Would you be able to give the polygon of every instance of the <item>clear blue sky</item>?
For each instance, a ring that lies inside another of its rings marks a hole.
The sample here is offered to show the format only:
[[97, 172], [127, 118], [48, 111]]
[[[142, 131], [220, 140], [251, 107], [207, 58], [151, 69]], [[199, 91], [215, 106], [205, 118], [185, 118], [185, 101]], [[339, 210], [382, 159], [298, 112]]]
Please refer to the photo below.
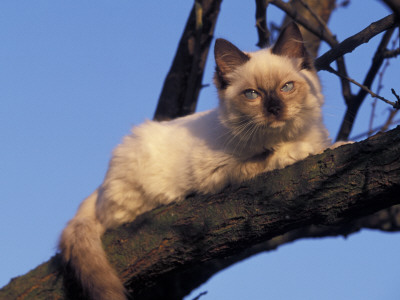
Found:
[[[101, 183], [113, 148], [129, 130], [131, 126], [152, 118], [163, 82], [170, 65], [192, 4], [189, 0], [165, 1], [26, 1], [4, 0], [0, 2], [0, 189], [2, 196], [0, 203], [0, 286], [7, 284], [10, 278], [23, 274], [50, 258], [55, 253], [58, 236], [65, 224], [74, 214], [79, 203]], [[187, 299], [191, 299], [201, 291], [209, 291], [202, 299], [399, 299], [398, 270], [400, 266], [400, 235], [369, 231], [364, 231], [346, 238], [303, 240], [282, 247], [275, 251], [259, 255], [224, 271], [217, 275]], [[254, 23], [254, 1], [224, 1], [216, 30], [216, 36], [228, 39], [244, 50], [256, 50], [257, 36]], [[342, 40], [389, 13], [379, 1], [352, 0], [349, 8], [342, 8], [335, 12], [330, 23], [332, 31]], [[344, 112], [343, 100], [340, 95], [338, 81], [333, 75], [320, 72], [326, 98], [324, 118], [331, 135], [335, 137]], [[350, 75], [361, 81], [367, 69], [379, 38], [375, 38], [368, 44], [359, 48], [346, 58]], [[389, 88], [398, 88], [400, 64], [394, 59], [385, 75], [383, 96], [393, 99]], [[372, 99], [368, 98], [361, 111], [353, 135], [367, 131]], [[211, 108], [217, 104], [215, 88], [211, 86], [201, 90], [199, 110]], [[384, 123], [388, 106], [380, 103], [374, 124]], [[204, 83], [211, 83], [214, 63], [211, 57], [207, 65]], [[283, 14], [270, 10], [269, 18], [279, 23]]]

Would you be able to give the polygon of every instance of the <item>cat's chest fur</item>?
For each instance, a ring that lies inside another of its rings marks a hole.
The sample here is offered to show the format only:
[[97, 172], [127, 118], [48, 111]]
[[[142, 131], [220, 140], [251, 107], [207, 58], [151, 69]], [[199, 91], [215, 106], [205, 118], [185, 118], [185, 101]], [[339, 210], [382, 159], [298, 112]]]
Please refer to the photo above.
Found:
[[150, 121], [134, 129], [131, 135], [125, 137], [124, 142], [114, 150], [113, 156], [107, 178], [123, 178], [127, 181], [142, 186], [147, 199], [156, 199], [163, 198], [167, 202], [179, 199], [192, 192], [213, 193], [221, 190], [226, 184], [238, 182], [251, 177], [265, 169], [268, 163], [267, 154], [272, 152], [261, 146], [252, 148], [250, 144], [241, 144], [241, 141], [234, 138], [227, 128], [222, 125], [219, 119], [218, 109], [216, 109], [172, 121], [159, 123]]

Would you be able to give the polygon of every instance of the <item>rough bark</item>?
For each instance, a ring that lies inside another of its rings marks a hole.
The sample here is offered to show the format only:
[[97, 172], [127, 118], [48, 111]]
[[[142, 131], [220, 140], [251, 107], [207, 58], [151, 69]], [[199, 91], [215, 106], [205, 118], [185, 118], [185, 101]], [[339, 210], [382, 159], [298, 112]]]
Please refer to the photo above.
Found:
[[[217, 195], [192, 195], [182, 202], [158, 208], [144, 215], [134, 222], [105, 233], [104, 244], [110, 260], [117, 270], [128, 288], [137, 299], [161, 299], [155, 292], [161, 292], [164, 299], [179, 299], [174, 296], [169, 297], [168, 290], [160, 290], [158, 283], [177, 274], [185, 274], [196, 277], [192, 270], [200, 269], [216, 259], [239, 260], [250, 253], [263, 250], [263, 243], [274, 240], [277, 236], [284, 237], [294, 231], [298, 239], [302, 233], [307, 236], [307, 229], [311, 226], [322, 231], [329, 226], [329, 235], [348, 233], [342, 230], [351, 222], [359, 218], [400, 203], [400, 126], [394, 130], [372, 137], [365, 141], [326, 151], [319, 155], [310, 157], [287, 168], [266, 173], [238, 186], [229, 187]], [[14, 279], [0, 291], [0, 299], [80, 299], [69, 278], [65, 279], [59, 265], [59, 257], [55, 256], [51, 260], [25, 275]], [[184, 282], [175, 282], [175, 286], [169, 285], [170, 289], [178, 289], [188, 292], [192, 289], [184, 286]], [[63, 290], [64, 283], [68, 287], [70, 298], [65, 297]]]

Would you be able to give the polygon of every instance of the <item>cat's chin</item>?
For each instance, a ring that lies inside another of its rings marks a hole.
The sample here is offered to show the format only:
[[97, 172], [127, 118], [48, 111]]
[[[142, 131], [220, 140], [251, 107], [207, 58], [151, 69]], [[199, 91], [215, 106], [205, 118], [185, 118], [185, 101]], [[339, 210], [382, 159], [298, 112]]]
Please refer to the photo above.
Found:
[[285, 126], [286, 124], [286, 122], [284, 121], [274, 120], [276, 121], [272, 121], [267, 123], [267, 127], [272, 128], [281, 128]]

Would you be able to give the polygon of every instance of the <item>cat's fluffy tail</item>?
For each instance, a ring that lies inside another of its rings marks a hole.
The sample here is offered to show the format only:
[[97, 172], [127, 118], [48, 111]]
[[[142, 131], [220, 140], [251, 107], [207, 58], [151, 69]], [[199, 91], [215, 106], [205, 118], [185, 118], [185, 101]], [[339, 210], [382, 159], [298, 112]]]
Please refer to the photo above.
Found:
[[82, 203], [75, 217], [68, 223], [61, 236], [59, 246], [64, 262], [70, 266], [74, 271], [77, 278], [81, 283], [84, 290], [92, 300], [126, 300], [126, 296], [125, 289], [115, 271], [108, 262], [107, 258], [102, 246], [101, 237], [105, 230], [95, 215], [95, 205], [97, 197], [97, 190]]

